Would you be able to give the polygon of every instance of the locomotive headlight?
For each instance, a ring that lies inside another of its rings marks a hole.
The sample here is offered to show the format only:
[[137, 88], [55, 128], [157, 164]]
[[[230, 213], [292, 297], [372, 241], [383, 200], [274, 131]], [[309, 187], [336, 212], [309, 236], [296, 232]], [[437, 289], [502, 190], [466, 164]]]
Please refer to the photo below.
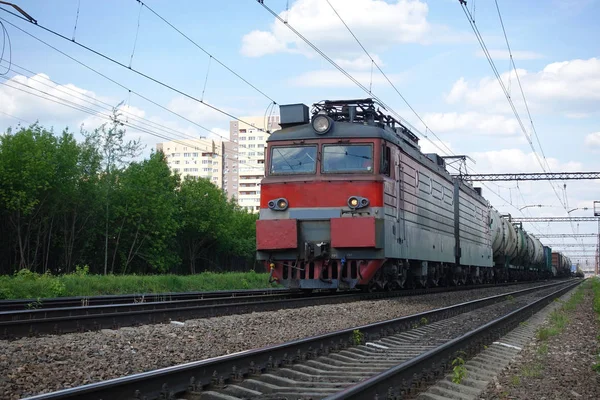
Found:
[[273, 210], [279, 211], [283, 211], [287, 209], [288, 207], [288, 203], [287, 199], [283, 198], [277, 198], [279, 199], [274, 199], [269, 201], [268, 203], [268, 207]]
[[351, 196], [348, 200], [347, 202], [348, 206], [352, 209], [357, 209], [361, 208], [366, 207], [369, 205], [369, 200], [366, 198], [355, 196]]
[[283, 199], [281, 199], [277, 202], [278, 208], [282, 209], [286, 209], [288, 204], [287, 205], [287, 200]]
[[312, 124], [313, 128], [316, 132], [316, 133], [321, 135], [324, 134], [330, 129], [331, 125], [331, 121], [327, 116], [323, 115], [319, 115], [314, 118], [313, 119]]

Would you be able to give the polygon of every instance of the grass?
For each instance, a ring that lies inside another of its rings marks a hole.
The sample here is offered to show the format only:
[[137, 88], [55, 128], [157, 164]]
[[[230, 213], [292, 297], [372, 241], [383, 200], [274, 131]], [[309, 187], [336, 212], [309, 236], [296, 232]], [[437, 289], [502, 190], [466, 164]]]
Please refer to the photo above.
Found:
[[[591, 284], [591, 288], [593, 292], [594, 297], [593, 298], [593, 308], [594, 312], [598, 315], [598, 319], [600, 322], [600, 280], [596, 277], [591, 279], [590, 278]], [[600, 348], [597, 356], [597, 361], [593, 364], [592, 369], [600, 374]], [[596, 339], [600, 340], [600, 333]]]
[[[518, 375], [511, 376], [511, 386], [519, 386], [522, 382], [522, 378], [543, 378], [544, 374], [544, 361], [548, 355], [549, 347], [547, 341], [550, 337], [555, 336], [562, 332], [569, 322], [568, 313], [576, 309], [577, 305], [583, 301], [586, 289], [597, 282], [600, 296], [600, 281], [596, 282], [589, 282], [585, 281], [567, 301], [563, 302], [557, 299], [562, 305], [550, 314], [547, 325], [538, 329], [537, 333], [537, 337], [540, 342], [533, 360], [521, 366]], [[598, 312], [600, 312], [600, 300], [598, 300]], [[597, 370], [600, 371], [600, 363]]]
[[[185, 276], [168, 274], [160, 275], [89, 275], [86, 268], [78, 268], [74, 274], [55, 276], [48, 274], [37, 274], [26, 270], [22, 270], [11, 276], [0, 276], [0, 299], [38, 299], [56, 297], [106, 295], [115, 294], [158, 293], [196, 291], [206, 291], [267, 288], [278, 286], [268, 283], [268, 273], [244, 272], [237, 272], [219, 273], [205, 272], [198, 274]], [[31, 308], [36, 308], [33, 302]]]

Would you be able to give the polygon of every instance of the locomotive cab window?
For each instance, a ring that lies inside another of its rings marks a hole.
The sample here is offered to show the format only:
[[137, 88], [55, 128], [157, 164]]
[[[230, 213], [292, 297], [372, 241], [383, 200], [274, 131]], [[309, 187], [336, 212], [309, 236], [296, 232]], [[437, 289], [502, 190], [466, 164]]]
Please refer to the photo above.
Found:
[[287, 174], [311, 174], [316, 172], [317, 146], [273, 146], [271, 149], [271, 160], [270, 175]]
[[373, 147], [371, 143], [365, 145], [324, 145], [322, 153], [322, 173], [373, 173]]
[[390, 172], [391, 170], [390, 164], [391, 160], [391, 150], [385, 143], [382, 145], [381, 160], [381, 167], [380, 171], [382, 175], [391, 176]]

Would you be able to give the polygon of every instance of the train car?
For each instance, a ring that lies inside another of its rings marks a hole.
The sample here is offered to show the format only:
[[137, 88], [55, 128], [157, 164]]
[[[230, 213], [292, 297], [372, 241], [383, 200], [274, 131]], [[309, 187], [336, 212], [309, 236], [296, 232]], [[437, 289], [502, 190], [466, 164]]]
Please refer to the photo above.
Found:
[[409, 287], [490, 282], [496, 279], [528, 279], [544, 269], [545, 259], [541, 243], [492, 209], [480, 189], [450, 175], [441, 156], [421, 153], [417, 137], [404, 125], [390, 116], [383, 114], [372, 99], [325, 101], [313, 105], [312, 119], [305, 104], [280, 105], [280, 130], [270, 134], [265, 154], [266, 174], [261, 183], [261, 203], [257, 231], [257, 259], [265, 263], [272, 278], [287, 287], [309, 290], [318, 289], [340, 289], [391, 290]]
[[566, 277], [571, 276], [571, 260], [559, 252], [552, 252], [552, 262], [553, 268], [555, 268], [557, 272], [556, 276], [561, 277]]

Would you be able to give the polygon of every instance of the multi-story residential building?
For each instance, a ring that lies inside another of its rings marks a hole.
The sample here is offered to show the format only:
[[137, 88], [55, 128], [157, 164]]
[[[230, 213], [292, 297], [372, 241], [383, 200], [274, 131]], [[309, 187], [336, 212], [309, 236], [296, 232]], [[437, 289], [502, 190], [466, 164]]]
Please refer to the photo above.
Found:
[[207, 178], [218, 187], [222, 188], [222, 169], [221, 142], [203, 137], [196, 139], [184, 139], [166, 142], [157, 144], [157, 150], [161, 151], [165, 154], [169, 166], [172, 171], [177, 172], [184, 178], [186, 176]]
[[264, 175], [265, 158], [264, 153], [269, 132], [280, 129], [278, 115], [268, 117], [247, 117], [239, 118], [247, 123], [236, 121], [230, 121], [230, 140], [218, 141], [205, 138], [194, 140], [179, 140], [157, 144], [157, 149], [163, 151], [167, 158], [169, 167], [183, 176], [190, 176], [208, 178], [217, 186], [225, 191], [230, 198], [235, 198], [239, 205], [252, 212], [257, 212], [260, 207], [260, 182]]
[[259, 211], [260, 205], [260, 182], [265, 173], [264, 167], [265, 165], [264, 152], [269, 133], [280, 128], [279, 123], [279, 116], [270, 116], [268, 117], [245, 117], [239, 118], [249, 124], [238, 121], [230, 121], [230, 137], [231, 143], [229, 151], [226, 151], [224, 156], [228, 165], [225, 170], [223, 182], [237, 182], [237, 189], [233, 183], [228, 190], [228, 195], [236, 197], [239, 205], [253, 212]]

